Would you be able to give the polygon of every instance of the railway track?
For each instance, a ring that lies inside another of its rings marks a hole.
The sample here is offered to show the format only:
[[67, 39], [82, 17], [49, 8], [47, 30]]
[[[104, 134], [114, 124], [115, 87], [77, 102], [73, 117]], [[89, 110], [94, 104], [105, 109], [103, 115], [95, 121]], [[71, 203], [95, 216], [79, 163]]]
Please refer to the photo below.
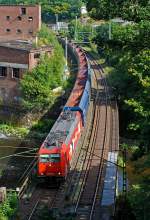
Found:
[[[103, 215], [104, 217], [105, 215], [104, 220], [107, 212], [107, 218], [109, 215], [109, 219], [114, 213], [115, 205], [115, 197], [112, 201], [109, 197], [111, 197], [112, 193], [112, 189], [114, 190], [113, 194], [115, 195], [117, 179], [111, 182], [110, 178], [115, 178], [114, 174], [115, 172], [117, 176], [117, 168], [116, 163], [117, 163], [116, 159], [112, 159], [112, 158], [116, 157], [117, 154], [119, 149], [119, 133], [118, 112], [117, 103], [113, 95], [112, 90], [107, 83], [107, 81], [103, 78], [103, 82], [105, 86], [105, 90], [107, 98], [107, 125], [106, 138], [105, 136], [106, 142], [105, 153], [103, 156], [103, 169], [101, 175], [101, 180], [97, 187], [95, 191], [94, 198], [90, 215], [90, 219], [103, 219]], [[107, 204], [106, 200], [108, 201], [110, 200], [109, 204], [113, 204], [114, 205], [109, 205], [109, 208], [104, 207], [104, 211], [103, 209], [103, 205], [102, 201], [104, 200], [106, 205]], [[106, 188], [108, 184], [105, 185], [106, 182], [109, 182], [110, 186], [109, 185], [110, 188], [105, 196], [104, 197], [103, 192], [107, 191]], [[103, 77], [104, 73], [102, 69], [100, 64], [96, 62], [97, 63], [97, 67], [101, 70], [102, 76]], [[108, 170], [108, 167], [112, 167]], [[110, 172], [111, 174], [113, 176], [110, 176]], [[108, 193], [109, 191], [110, 193], [109, 195]], [[109, 160], [112, 160], [112, 162], [110, 161]], [[113, 174], [112, 172], [113, 169]]]
[[[105, 176], [106, 163], [108, 156], [108, 152], [116, 150], [117, 141], [116, 138], [118, 130], [117, 131], [116, 103], [111, 101], [111, 96], [109, 88], [105, 79], [100, 65], [89, 55], [88, 56], [90, 63], [93, 68], [93, 80], [92, 99], [88, 116], [88, 120], [86, 128], [80, 140], [80, 147], [78, 147], [74, 153], [74, 159], [71, 164], [71, 169], [66, 182], [57, 188], [51, 187], [43, 189], [36, 187], [32, 193], [32, 198], [28, 202], [25, 197], [20, 205], [20, 210], [23, 208], [24, 215], [21, 216], [21, 220], [37, 220], [41, 218], [43, 208], [46, 207], [51, 210], [58, 210], [63, 216], [67, 213], [76, 213], [76, 219], [88, 220], [99, 219], [100, 214], [99, 211], [100, 210], [99, 206], [103, 189], [104, 176]], [[58, 215], [56, 219], [59, 219]]]
[[[78, 187], [78, 185], [80, 181], [80, 174], [83, 169], [83, 168], [88, 152], [84, 150], [88, 145], [91, 137], [92, 127], [94, 126], [92, 126], [94, 118], [94, 109], [93, 102], [91, 102], [88, 113], [86, 126], [83, 132], [79, 142], [78, 147], [74, 152], [73, 159], [71, 162], [70, 172], [69, 172], [68, 176], [64, 185], [64, 189], [58, 193], [58, 196], [56, 200], [53, 205], [53, 208], [61, 210], [62, 213], [63, 211], [64, 206], [68, 208], [69, 206], [69, 209], [72, 205], [72, 198], [74, 194], [75, 194]], [[66, 213], [66, 209], [65, 207], [65, 211]]]
[[[108, 152], [112, 150], [112, 143], [114, 142], [116, 133], [113, 131], [115, 119], [115, 112], [113, 116], [112, 106], [109, 88], [102, 73], [102, 70], [98, 63], [96, 63], [92, 57], [90, 62], [93, 67], [94, 75], [92, 94], [92, 105], [93, 105], [88, 122], [87, 129], [85, 129], [85, 133], [82, 140], [81, 147], [78, 146], [79, 151], [75, 157], [75, 161], [70, 174], [67, 180], [66, 186], [66, 190], [64, 190], [64, 195], [63, 199], [59, 197], [55, 203], [54, 207], [58, 209], [63, 213], [74, 213], [77, 215], [76, 219], [96, 219], [99, 215], [99, 206], [102, 192], [106, 166], [106, 161], [108, 156]], [[64, 200], [67, 196], [67, 201]]]
[[96, 68], [100, 66], [89, 56], [90, 63], [93, 68], [97, 86], [97, 93], [95, 102], [95, 106], [96, 110], [95, 111], [94, 124], [90, 141], [88, 150], [89, 156], [87, 159], [84, 169], [85, 171], [82, 176], [83, 182], [82, 180], [82, 185], [78, 194], [74, 200], [75, 207], [75, 211], [77, 215], [76, 219], [92, 219], [95, 211], [95, 205], [97, 200], [100, 200], [100, 198], [103, 182], [104, 159], [107, 155], [109, 147], [110, 125], [111, 112], [108, 103], [109, 96], [108, 91], [107, 84], [103, 75], [102, 74], [102, 68]]
[[[74, 155], [75, 160], [72, 165], [71, 171], [66, 183], [66, 190], [64, 190], [64, 195], [63, 199], [59, 197], [56, 199], [54, 207], [57, 208], [62, 213], [73, 213], [77, 214], [76, 219], [96, 219], [99, 215], [99, 206], [101, 198], [103, 187], [104, 176], [105, 176], [106, 163], [108, 156], [108, 152], [112, 150], [115, 145], [115, 137], [116, 133], [115, 130], [116, 118], [114, 106], [112, 109], [112, 104], [110, 90], [106, 82], [100, 65], [91, 58], [90, 62], [93, 67], [94, 75], [93, 73], [94, 79], [92, 83], [93, 87], [92, 92], [92, 110], [89, 117], [88, 124], [82, 139], [81, 147], [78, 147], [79, 152]], [[67, 198], [67, 201], [64, 200]]]
[[44, 212], [52, 208], [53, 203], [56, 198], [58, 190], [60, 186], [60, 184], [53, 182], [53, 184], [49, 184], [45, 182], [46, 183], [37, 184], [34, 190], [30, 199], [28, 200], [25, 199], [27, 198], [22, 198], [22, 202], [20, 202], [20, 209], [21, 215], [19, 216], [21, 219], [22, 220], [35, 220], [42, 219], [43, 215], [45, 214]]

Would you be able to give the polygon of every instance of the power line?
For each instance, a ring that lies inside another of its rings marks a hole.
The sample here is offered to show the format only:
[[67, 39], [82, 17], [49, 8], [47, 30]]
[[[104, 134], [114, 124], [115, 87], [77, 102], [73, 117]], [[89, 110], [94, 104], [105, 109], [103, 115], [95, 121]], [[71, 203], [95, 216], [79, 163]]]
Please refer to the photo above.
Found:
[[28, 151], [24, 151], [19, 153], [8, 155], [9, 156], [0, 157], [0, 160], [12, 157], [23, 154], [24, 153], [26, 153], [34, 151], [38, 149], [39, 148], [35, 148], [33, 149]]
[[15, 155], [12, 157], [24, 157], [24, 158], [28, 157], [31, 158], [29, 157], [33, 158], [36, 157], [34, 158], [39, 157], [35, 154], [37, 153], [34, 154], [24, 155], [25, 154]]
[[[0, 146], [0, 148], [9, 148], [18, 149], [19, 147], [9, 146]], [[21, 147], [19, 148], [22, 149], [30, 149], [32, 148], [26, 147]], [[36, 149], [36, 148], [35, 147], [35, 149]]]

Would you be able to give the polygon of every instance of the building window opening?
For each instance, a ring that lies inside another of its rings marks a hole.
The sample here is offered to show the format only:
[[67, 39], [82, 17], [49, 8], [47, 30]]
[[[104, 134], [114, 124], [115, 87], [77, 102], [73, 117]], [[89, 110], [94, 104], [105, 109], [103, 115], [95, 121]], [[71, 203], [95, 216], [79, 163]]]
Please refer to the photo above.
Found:
[[12, 78], [18, 78], [19, 80], [20, 77], [19, 72], [19, 68], [13, 68], [12, 73]]
[[28, 20], [29, 21], [33, 21], [33, 17], [29, 17]]
[[33, 30], [29, 30], [29, 34], [33, 34]]
[[40, 53], [35, 53], [34, 56], [35, 60], [36, 59], [40, 58]]
[[6, 20], [10, 20], [10, 16], [6, 16]]
[[21, 13], [22, 15], [26, 15], [26, 8], [21, 8]]
[[10, 32], [11, 30], [7, 28], [6, 31], [6, 32]]
[[23, 17], [19, 16], [16, 18], [20, 21], [23, 19], [21, 18]]
[[19, 34], [23, 32], [19, 29], [17, 29], [17, 33], [19, 33]]
[[7, 68], [5, 67], [0, 67], [0, 77], [6, 77], [7, 75]]

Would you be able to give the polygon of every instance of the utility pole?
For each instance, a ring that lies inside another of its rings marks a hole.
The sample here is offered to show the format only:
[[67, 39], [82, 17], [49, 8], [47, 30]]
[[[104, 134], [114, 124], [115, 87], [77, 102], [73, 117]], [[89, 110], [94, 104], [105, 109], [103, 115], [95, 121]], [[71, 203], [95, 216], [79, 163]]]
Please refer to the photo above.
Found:
[[112, 38], [111, 33], [112, 26], [111, 28], [111, 20], [109, 20], [109, 40], [113, 39]]
[[122, 154], [123, 152], [123, 192], [126, 196], [127, 188], [127, 181], [126, 168], [126, 149], [123, 149]]
[[65, 53], [66, 63], [66, 67], [68, 67], [68, 61], [67, 63], [68, 53], [68, 48], [67, 43], [68, 45], [68, 40], [66, 36], [65, 43]]
[[77, 21], [77, 17], [76, 15], [75, 22], [75, 28], [74, 39], [76, 42], [77, 38], [77, 25], [78, 19]]
[[65, 73], [64, 78], [66, 80], [69, 75], [68, 64], [67, 60], [68, 58], [68, 40], [66, 36], [65, 41], [65, 61], [66, 59], [65, 68], [64, 75]]
[[56, 20], [56, 29], [58, 32], [58, 14], [55, 14]]

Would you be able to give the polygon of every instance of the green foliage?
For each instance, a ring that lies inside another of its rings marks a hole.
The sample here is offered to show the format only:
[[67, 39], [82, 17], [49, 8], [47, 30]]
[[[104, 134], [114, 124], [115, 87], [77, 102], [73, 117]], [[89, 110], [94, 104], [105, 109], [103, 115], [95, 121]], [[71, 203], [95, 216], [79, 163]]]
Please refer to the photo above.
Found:
[[126, 123], [128, 131], [132, 131], [132, 135], [139, 138], [141, 141], [144, 140], [145, 147], [148, 147], [150, 142], [149, 139], [150, 125], [149, 121], [150, 115], [150, 95], [149, 97], [150, 89], [150, 78], [149, 74], [150, 58], [149, 42], [150, 26], [150, 21], [143, 21], [136, 24], [122, 26], [116, 24], [112, 25], [112, 38], [110, 41], [108, 38], [108, 32], [105, 31], [108, 30], [108, 24], [103, 25], [99, 30], [97, 37], [96, 36], [95, 41], [100, 49], [102, 46], [105, 50], [107, 55], [107, 59], [114, 68], [109, 77], [112, 86], [116, 88], [116, 92], [122, 109], [124, 112], [124, 114], [128, 114], [128, 119]]
[[91, 16], [97, 19], [107, 19], [115, 17], [121, 17], [125, 19], [130, 20], [137, 22], [139, 22], [143, 20], [149, 20], [150, 18], [150, 8], [149, 1], [147, 0], [143, 1], [137, 0], [133, 1], [125, 0], [127, 1], [115, 0], [117, 1], [111, 0], [92, 0], [94, 1], [88, 0], [87, 7], [88, 5], [88, 9], [90, 12]]
[[138, 183], [134, 184], [130, 189], [128, 194], [128, 198], [130, 202], [132, 209], [135, 215], [137, 220], [150, 219], [149, 207], [150, 207], [150, 167], [150, 155], [148, 154], [149, 155], [145, 155], [136, 161], [134, 161], [134, 175], [139, 175], [140, 179]]
[[51, 128], [55, 121], [56, 120], [50, 119], [45, 119], [45, 120], [37, 122], [33, 124], [32, 129], [37, 132], [42, 132], [40, 133], [44, 132], [43, 133], [49, 132], [49, 131]]
[[94, 38], [94, 34], [92, 30], [92, 25], [90, 24], [82, 24], [80, 20], [78, 18], [77, 22], [77, 24], [75, 20], [72, 20], [69, 25], [69, 33], [71, 38], [76, 38], [76, 41], [81, 42], [81, 41], [85, 41], [89, 42], [90, 41]]
[[144, 147], [142, 148], [143, 147], [139, 148], [140, 147], [136, 148], [136, 149], [133, 153], [131, 159], [131, 160], [135, 161], [139, 158], [143, 156], [145, 152]]
[[133, 185], [131, 190], [130, 191], [128, 196], [129, 198], [130, 203], [132, 207], [132, 209], [135, 215], [137, 220], [150, 219], [150, 214], [149, 210], [150, 204], [150, 195], [149, 190], [150, 192], [150, 188], [149, 186], [150, 182], [148, 180], [147, 184], [143, 184]]
[[118, 166], [122, 168], [123, 166], [124, 168], [124, 162], [122, 156], [119, 155], [118, 157], [118, 161], [117, 162]]
[[9, 219], [11, 217], [16, 213], [18, 204], [18, 201], [16, 193], [9, 193], [5, 202], [0, 205], [0, 219], [5, 220]]
[[59, 19], [63, 19], [74, 18], [75, 16], [79, 16], [80, 12], [80, 8], [82, 5], [84, 1], [80, 0], [50, 0], [52, 1], [46, 0], [22, 0], [0, 0], [0, 4], [37, 4], [41, 4], [42, 8], [42, 16], [44, 20], [45, 21], [49, 22], [51, 18], [51, 20], [55, 20], [55, 15], [57, 14], [59, 15]]
[[62, 85], [63, 84], [63, 80], [64, 60], [63, 51], [56, 38], [54, 34], [44, 25], [43, 25], [41, 30], [38, 34], [39, 40], [39, 44], [40, 46], [44, 44], [45, 45], [46, 44], [53, 47], [53, 51], [49, 58], [48, 54], [42, 57], [41, 57], [39, 65], [32, 70], [31, 72], [27, 72], [24, 76], [23, 80], [21, 80], [20, 84], [20, 88], [22, 92], [23, 96], [23, 104], [30, 109], [37, 109], [37, 110], [45, 108], [52, 105], [55, 99], [55, 97], [52, 91], [55, 88]]
[[[140, 180], [137, 185], [133, 185], [128, 195], [131, 207], [137, 220], [150, 219], [149, 211], [150, 203], [150, 195], [149, 191], [150, 179], [149, 177], [150, 173], [150, 161], [148, 155], [146, 160], [143, 159], [150, 149], [150, 141], [149, 137], [150, 131], [150, 77], [149, 69], [150, 63], [150, 39], [149, 37], [150, 33], [149, 8], [148, 1], [122, 1], [122, 6], [120, 9], [122, 17], [136, 21], [136, 23], [124, 26], [116, 24], [112, 24], [112, 39], [109, 41], [108, 34], [108, 24], [103, 25], [98, 31], [98, 34], [95, 39], [99, 49], [103, 48], [105, 51], [105, 57], [109, 64], [113, 66], [113, 71], [107, 76], [112, 86], [116, 88], [116, 93], [119, 105], [125, 125], [124, 135], [128, 135], [134, 139], [138, 140], [139, 144], [134, 150], [131, 160], [133, 160], [135, 164], [135, 172], [137, 176], [140, 176]], [[96, 10], [94, 15], [104, 17], [101, 11], [99, 15]], [[118, 11], [116, 15], [119, 15]], [[106, 17], [109, 17], [107, 13]], [[120, 159], [119, 162], [121, 164]]]
[[137, 52], [136, 53], [145, 48], [149, 48], [150, 42], [149, 36], [150, 34], [150, 22], [148, 21], [142, 21], [137, 24], [131, 24], [123, 26], [118, 24], [112, 23], [112, 31], [111, 36], [112, 34], [112, 38], [110, 41], [108, 38], [108, 29], [109, 31], [108, 23], [101, 25], [98, 30], [98, 34], [95, 39], [95, 41], [100, 47], [102, 46], [105, 48], [112, 48], [114, 51], [114, 48], [122, 50], [126, 50], [124, 49]]
[[132, 211], [130, 203], [128, 198], [127, 198], [123, 195], [119, 195], [117, 199], [116, 200], [115, 213], [114, 220], [136, 220], [136, 219]]
[[6, 124], [2, 123], [1, 125], [0, 123], [0, 132], [5, 134], [9, 136], [14, 136], [22, 138], [26, 136], [29, 132], [29, 129], [24, 127], [20, 127], [14, 126], [10, 124]]

